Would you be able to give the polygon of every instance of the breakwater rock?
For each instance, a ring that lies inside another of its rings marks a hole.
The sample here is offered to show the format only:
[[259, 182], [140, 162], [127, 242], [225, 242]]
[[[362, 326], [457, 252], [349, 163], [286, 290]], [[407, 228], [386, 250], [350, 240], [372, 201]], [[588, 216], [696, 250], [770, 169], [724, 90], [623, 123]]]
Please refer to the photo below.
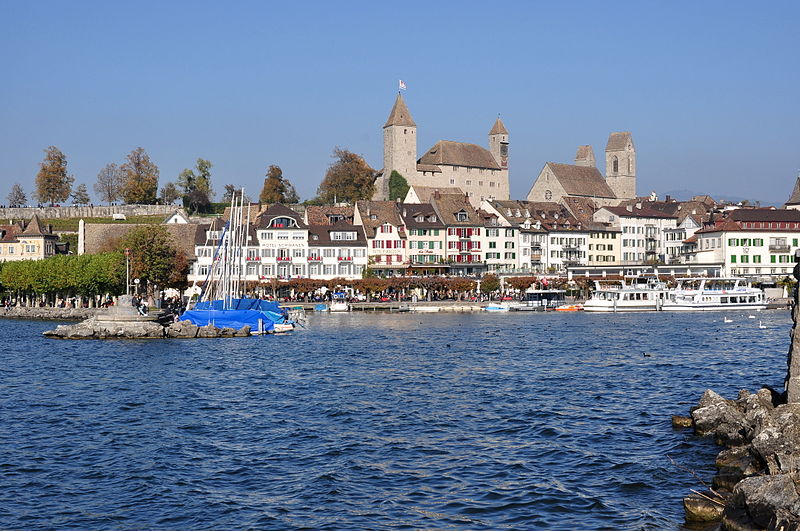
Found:
[[103, 309], [97, 308], [73, 308], [39, 307], [33, 306], [27, 307], [19, 306], [16, 306], [5, 309], [0, 309], [0, 317], [17, 319], [56, 320], [69, 320], [78, 321], [90, 318], [98, 314]]
[[698, 435], [713, 437], [717, 444], [725, 446], [716, 459], [717, 473], [708, 489], [703, 492], [695, 492], [683, 500], [687, 521], [720, 521], [722, 529], [730, 531], [769, 529], [800, 529], [800, 404], [786, 404], [784, 396], [766, 388], [754, 394], [743, 390], [735, 400], [726, 399], [710, 389], [704, 393], [697, 406], [691, 409], [691, 419], [678, 417], [673, 418], [673, 425], [680, 428], [689, 423]]
[[63, 339], [149, 339], [175, 338], [179, 339], [200, 338], [245, 337], [250, 336], [250, 327], [246, 326], [239, 330], [231, 328], [218, 328], [212, 325], [199, 327], [187, 321], [180, 321], [166, 326], [153, 321], [113, 321], [90, 318], [80, 323], [71, 325], [61, 325], [52, 330], [45, 331], [43, 335], [50, 338]]

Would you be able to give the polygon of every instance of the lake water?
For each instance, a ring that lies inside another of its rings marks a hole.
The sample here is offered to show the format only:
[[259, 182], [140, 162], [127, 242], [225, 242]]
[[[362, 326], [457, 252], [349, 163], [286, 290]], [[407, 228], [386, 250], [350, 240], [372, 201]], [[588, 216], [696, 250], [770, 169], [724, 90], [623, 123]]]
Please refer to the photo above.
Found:
[[335, 314], [310, 316], [308, 329], [282, 336], [205, 340], [125, 341], [54, 341], [40, 337], [53, 323], [0, 320], [0, 528], [65, 527], [131, 529], [169, 528], [350, 529], [402, 528], [517, 529], [678, 529], [683, 523], [682, 497], [699, 482], [670, 463], [667, 455], [710, 480], [717, 448], [711, 442], [671, 428], [670, 415], [687, 413], [707, 387], [734, 398], [739, 388], [782, 387], [791, 317], [787, 311], [769, 311], [752, 318], [732, 312], [733, 324], [722, 323], [723, 313], [569, 314]]

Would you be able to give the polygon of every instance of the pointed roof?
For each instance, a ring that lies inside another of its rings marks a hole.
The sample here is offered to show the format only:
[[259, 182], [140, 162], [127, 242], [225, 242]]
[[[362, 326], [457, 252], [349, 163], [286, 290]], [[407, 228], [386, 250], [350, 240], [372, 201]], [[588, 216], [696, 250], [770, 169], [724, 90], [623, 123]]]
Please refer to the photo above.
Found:
[[788, 205], [796, 205], [800, 204], [800, 175], [795, 182], [794, 188], [791, 195], [789, 199], [785, 204]]
[[632, 138], [630, 132], [612, 132], [609, 136], [608, 142], [606, 148], [606, 152], [613, 151], [621, 151], [626, 149], [628, 142], [632, 143]]
[[571, 165], [549, 162], [545, 164], [562, 186], [568, 195], [576, 196], [610, 198], [616, 198], [616, 196], [600, 173], [596, 167], [589, 167], [585, 166]]
[[32, 218], [25, 229], [21, 234], [25, 236], [42, 236], [50, 234], [49, 232], [44, 232], [41, 225], [41, 222], [37, 214], [34, 214]]
[[401, 94], [398, 93], [397, 97], [386, 123], [385, 123], [384, 128], [391, 126], [404, 126], [417, 127], [407, 107]]
[[498, 117], [488, 135], [503, 134], [507, 135], [509, 134], [507, 130], [499, 116]]

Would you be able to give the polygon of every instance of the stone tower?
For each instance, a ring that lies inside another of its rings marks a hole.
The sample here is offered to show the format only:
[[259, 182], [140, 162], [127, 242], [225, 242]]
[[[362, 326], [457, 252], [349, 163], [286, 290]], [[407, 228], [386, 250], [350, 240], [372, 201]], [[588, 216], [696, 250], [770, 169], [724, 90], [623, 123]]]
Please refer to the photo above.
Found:
[[579, 166], [590, 167], [596, 167], [596, 161], [592, 146], [590, 145], [583, 145], [578, 148], [575, 159], [575, 165]]
[[489, 151], [503, 170], [508, 170], [508, 154], [509, 134], [501, 119], [498, 117], [489, 133]]
[[606, 179], [609, 186], [619, 199], [632, 199], [636, 197], [636, 156], [635, 149], [630, 132], [614, 132], [610, 134], [606, 148]]
[[397, 171], [408, 180], [413, 179], [416, 175], [417, 146], [416, 125], [400, 93], [398, 93], [395, 103], [383, 128], [384, 134], [384, 179], [388, 185], [388, 180], [393, 170]]

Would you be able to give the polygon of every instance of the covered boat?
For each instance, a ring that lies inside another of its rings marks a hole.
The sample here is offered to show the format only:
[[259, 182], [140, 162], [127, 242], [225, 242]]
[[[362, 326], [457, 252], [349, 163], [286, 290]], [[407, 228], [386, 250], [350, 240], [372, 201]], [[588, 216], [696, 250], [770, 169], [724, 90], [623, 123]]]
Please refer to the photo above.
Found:
[[287, 311], [279, 307], [278, 303], [258, 299], [242, 298], [225, 301], [220, 300], [208, 301], [202, 301], [196, 304], [194, 308], [183, 313], [180, 319], [189, 321], [198, 326], [204, 326], [210, 324], [220, 328], [230, 327], [238, 330], [248, 325], [253, 333], [264, 333], [274, 331], [276, 324], [282, 324], [288, 321]]

